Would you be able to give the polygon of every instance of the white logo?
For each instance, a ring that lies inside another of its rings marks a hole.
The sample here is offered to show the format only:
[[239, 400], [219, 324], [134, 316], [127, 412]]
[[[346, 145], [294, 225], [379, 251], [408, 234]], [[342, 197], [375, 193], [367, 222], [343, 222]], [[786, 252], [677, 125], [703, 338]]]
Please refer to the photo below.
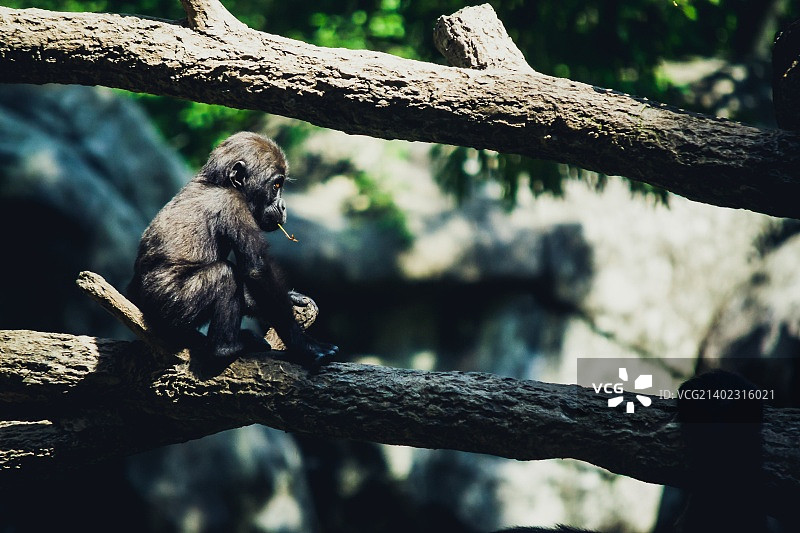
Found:
[[[609, 383], [605, 384], [593, 384], [594, 391], [599, 394], [601, 390], [607, 393], [615, 393], [620, 395], [609, 399], [608, 406], [614, 408], [620, 405], [625, 400], [622, 395], [623, 387], [623, 383], [616, 383], [614, 384]], [[634, 390], [640, 390], [647, 389], [652, 387], [652, 374], [644, 374], [638, 376], [634, 383]], [[643, 406], [649, 407], [653, 401], [648, 396], [637, 394], [636, 398]], [[627, 368], [619, 368], [619, 378], [626, 383], [628, 380]], [[626, 401], [626, 413], [633, 413], [636, 405], [631, 401]]]

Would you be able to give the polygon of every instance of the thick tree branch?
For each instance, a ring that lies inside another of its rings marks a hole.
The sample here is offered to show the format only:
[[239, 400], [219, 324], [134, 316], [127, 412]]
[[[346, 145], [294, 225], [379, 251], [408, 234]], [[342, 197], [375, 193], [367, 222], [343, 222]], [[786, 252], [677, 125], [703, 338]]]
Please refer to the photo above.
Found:
[[[98, 275], [83, 271], [77, 280], [80, 287], [149, 344], [153, 353], [140, 343], [22, 331], [0, 332], [0, 431], [0, 485], [13, 481], [15, 475], [52, 472], [57, 466], [73, 467], [108, 456], [123, 455], [165, 444], [177, 442], [256, 422], [293, 432], [432, 448], [449, 448], [521, 459], [577, 458], [644, 481], [681, 486], [686, 478], [683, 444], [675, 418], [675, 402], [658, 401], [635, 417], [621, 416], [589, 389], [511, 379], [476, 373], [437, 373], [350, 364], [331, 364], [312, 376], [294, 364], [257, 354], [214, 369], [184, 354], [167, 360], [137, 308]], [[798, 410], [768, 410], [764, 426], [766, 487], [777, 499], [772, 512], [779, 516], [792, 508], [789, 504], [800, 491], [800, 452], [796, 445], [800, 432]], [[296, 317], [305, 327], [315, 320], [318, 310], [315, 304], [295, 308]]]
[[224, 23], [225, 31], [199, 31], [182, 25], [109, 14], [67, 13], [0, 8], [0, 82], [98, 84], [280, 114], [351, 133], [472, 146], [560, 161], [609, 174], [617, 174], [654, 184], [703, 203], [750, 209], [776, 215], [800, 217], [800, 134], [779, 130], [763, 130], [687, 112], [623, 94], [529, 71], [478, 70], [444, 67], [372, 52], [322, 48]]
[[[604, 399], [581, 387], [519, 380], [478, 373], [431, 372], [342, 363], [331, 364], [312, 376], [294, 364], [262, 356], [238, 360], [211, 376], [189, 362], [163, 369], [143, 364], [151, 359], [144, 344], [28, 331], [4, 331], [0, 333], [0, 411], [7, 422], [0, 423], [0, 481], [11, 479], [15, 471], [29, 475], [50, 471], [55, 465], [76, 463], [180, 441], [242, 425], [258, 423], [293, 432], [430, 448], [449, 448], [519, 459], [576, 458], [643, 481], [681, 486], [686, 478], [685, 455], [672, 402], [660, 401], [630, 417], [608, 408]], [[800, 497], [799, 410], [767, 410], [764, 423], [766, 488], [775, 513], [780, 515]]]

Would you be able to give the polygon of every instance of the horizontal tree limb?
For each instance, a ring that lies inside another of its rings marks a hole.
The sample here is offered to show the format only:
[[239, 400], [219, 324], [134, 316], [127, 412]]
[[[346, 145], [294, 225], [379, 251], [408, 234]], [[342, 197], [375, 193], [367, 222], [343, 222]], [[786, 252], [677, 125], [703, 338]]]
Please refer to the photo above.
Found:
[[[530, 71], [498, 69], [485, 70], [445, 67], [374, 52], [323, 48], [249, 29], [225, 19], [218, 25], [211, 22], [221, 4], [212, 1], [213, 8], [190, 20], [195, 29], [180, 24], [113, 14], [68, 13], [0, 8], [0, 81], [20, 83], [56, 83], [97, 84], [279, 114], [350, 133], [470, 146], [560, 161], [612, 175], [621, 175], [662, 187], [693, 200], [723, 206], [749, 209], [775, 215], [800, 217], [800, 135], [789, 131], [760, 129], [692, 113], [620, 93]], [[210, 3], [194, 0], [183, 4], [206, 7]]]
[[[299, 366], [261, 354], [239, 359], [215, 373], [187, 361], [167, 368], [155, 367], [144, 343], [105, 340], [90, 337], [16, 330], [0, 332], [0, 415], [0, 483], [17, 475], [34, 475], [112, 455], [127, 454], [165, 444], [184, 441], [221, 430], [256, 423], [291, 432], [428, 448], [447, 448], [525, 460], [559, 458], [575, 458], [647, 482], [683, 486], [687, 477], [684, 452], [673, 402], [660, 401], [630, 417], [609, 408], [591, 389], [507, 378], [481, 373], [431, 372], [347, 363], [331, 363], [312, 376]], [[795, 409], [766, 409], [763, 431], [765, 446], [765, 485], [774, 515], [790, 511], [800, 495], [800, 411]]]

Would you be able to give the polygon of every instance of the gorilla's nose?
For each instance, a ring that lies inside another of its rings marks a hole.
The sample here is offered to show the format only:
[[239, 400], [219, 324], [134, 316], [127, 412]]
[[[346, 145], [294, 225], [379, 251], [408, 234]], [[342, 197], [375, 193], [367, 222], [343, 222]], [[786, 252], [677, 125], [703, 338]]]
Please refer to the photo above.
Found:
[[278, 212], [281, 216], [283, 224], [286, 220], [286, 204], [283, 198], [279, 198], [276, 203], [276, 205]]

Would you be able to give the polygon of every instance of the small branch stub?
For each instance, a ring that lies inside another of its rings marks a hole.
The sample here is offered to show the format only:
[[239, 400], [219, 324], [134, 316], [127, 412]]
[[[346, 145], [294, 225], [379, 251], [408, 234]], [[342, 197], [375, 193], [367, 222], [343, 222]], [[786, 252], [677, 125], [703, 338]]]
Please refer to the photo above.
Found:
[[78, 287], [130, 330], [139, 338], [153, 347], [161, 349], [160, 345], [155, 340], [144, 320], [144, 316], [140, 310], [100, 275], [89, 271], [81, 271], [76, 282]]
[[449, 16], [442, 16], [437, 20], [434, 30], [434, 42], [437, 48], [452, 66], [482, 70], [496, 69], [531, 73], [535, 72], [527, 63], [522, 53], [509, 36], [504, 26], [497, 16], [490, 4], [484, 4], [478, 6], [466, 7]]
[[226, 34], [231, 32], [236, 33], [250, 29], [246, 25], [237, 19], [223, 6], [219, 0], [181, 0], [181, 3], [187, 15], [189, 27], [193, 29], [203, 31], [210, 34]]
[[[100, 275], [89, 271], [82, 271], [75, 282], [87, 295], [98, 303], [107, 311], [158, 353], [166, 354], [170, 352], [159, 339], [155, 336], [147, 325], [141, 310], [126, 298]], [[297, 322], [304, 330], [311, 326], [320, 312], [316, 303], [309, 297], [303, 296], [302, 301], [293, 307], [294, 317]], [[264, 336], [273, 350], [282, 351], [286, 349], [285, 345], [278, 335], [274, 328], [270, 328]], [[192, 339], [187, 339], [187, 345], [192, 344]]]

